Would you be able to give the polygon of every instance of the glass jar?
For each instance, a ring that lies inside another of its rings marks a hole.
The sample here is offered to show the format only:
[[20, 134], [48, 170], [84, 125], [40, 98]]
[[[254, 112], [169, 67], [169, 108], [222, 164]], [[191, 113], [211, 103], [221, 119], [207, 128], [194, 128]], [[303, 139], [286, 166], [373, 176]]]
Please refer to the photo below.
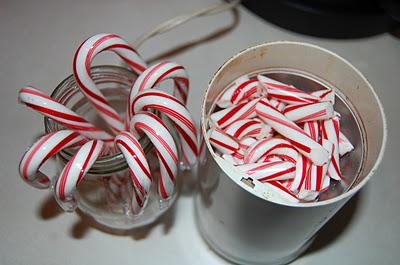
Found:
[[[142, 137], [139, 141], [145, 151], [153, 177], [153, 184], [147, 201], [141, 214], [133, 215], [131, 209], [131, 199], [133, 195], [133, 186], [128, 166], [121, 152], [100, 157], [95, 163], [80, 183], [76, 190], [74, 195], [77, 201], [78, 208], [84, 213], [92, 217], [100, 224], [117, 229], [130, 229], [146, 225], [153, 222], [170, 208], [177, 198], [178, 188], [169, 200], [161, 200], [157, 191], [157, 182], [159, 175], [159, 164], [152, 145], [146, 137]], [[91, 71], [93, 80], [113, 107], [124, 117], [130, 88], [138, 75], [124, 68], [115, 66], [95, 66]], [[110, 132], [96, 110], [87, 99], [80, 90], [72, 74], [59, 84], [50, 96], [84, 117], [98, 127]], [[57, 154], [57, 170], [59, 174], [73, 154], [72, 150], [66, 149]], [[50, 119], [45, 117], [45, 129], [47, 134], [65, 128]], [[53, 180], [53, 186], [57, 179], [58, 174]], [[177, 143], [176, 135], [173, 135]]]

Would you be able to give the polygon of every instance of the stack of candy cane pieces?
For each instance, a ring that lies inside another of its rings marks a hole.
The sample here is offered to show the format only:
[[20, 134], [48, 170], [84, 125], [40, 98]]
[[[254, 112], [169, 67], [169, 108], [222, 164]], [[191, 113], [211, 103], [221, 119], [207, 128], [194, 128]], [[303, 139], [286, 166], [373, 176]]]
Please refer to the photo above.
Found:
[[[140, 214], [145, 206], [153, 180], [153, 174], [150, 169], [148, 159], [139, 141], [140, 137], [148, 137], [153, 146], [159, 162], [158, 194], [161, 200], [167, 200], [173, 196], [180, 162], [176, 143], [165, 123], [154, 111], [168, 118], [174, 126], [181, 141], [180, 145], [184, 168], [189, 168], [197, 163], [198, 147], [197, 133], [193, 119], [186, 106], [186, 102], [189, 90], [189, 80], [186, 70], [180, 65], [167, 60], [148, 67], [140, 56], [125, 40], [114, 34], [97, 34], [84, 41], [76, 51], [73, 61], [73, 73], [80, 90], [110, 129], [110, 133], [98, 128], [80, 115], [53, 98], [32, 87], [25, 87], [19, 90], [19, 101], [61, 125], [63, 129], [46, 135], [35, 142], [22, 157], [19, 167], [20, 176], [29, 184], [37, 188], [52, 188], [58, 202], [64, 210], [71, 211], [77, 207], [75, 196], [76, 188], [99, 157], [122, 153], [127, 163], [134, 193], [131, 197], [131, 212], [135, 215]], [[115, 110], [93, 80], [91, 74], [91, 62], [95, 56], [104, 51], [113, 51], [138, 75], [130, 90], [126, 112], [122, 115]], [[40, 167], [50, 158], [66, 148], [73, 148], [74, 153], [61, 172], [59, 178], [52, 178], [40, 171]], [[174, 91], [170, 94], [163, 90], [163, 80], [172, 79], [174, 83]], [[115, 183], [119, 182], [116, 176], [111, 176]]]
[[306, 92], [291, 85], [280, 82], [259, 74], [255, 79], [244, 76], [239, 78], [218, 97], [214, 111], [209, 118], [209, 129], [206, 137], [216, 153], [241, 173], [268, 186], [283, 198], [292, 202], [304, 202], [317, 200], [320, 193], [326, 191], [330, 185], [331, 181], [341, 181], [343, 178], [340, 167], [340, 158], [355, 148], [340, 130], [340, 114], [334, 110], [335, 94], [333, 90], [329, 89]]

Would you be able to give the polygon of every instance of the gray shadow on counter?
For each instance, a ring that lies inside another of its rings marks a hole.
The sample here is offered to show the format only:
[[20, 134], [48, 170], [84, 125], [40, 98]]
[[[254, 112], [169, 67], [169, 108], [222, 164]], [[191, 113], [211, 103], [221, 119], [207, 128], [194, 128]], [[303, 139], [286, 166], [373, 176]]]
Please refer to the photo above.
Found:
[[322, 227], [314, 241], [308, 249], [302, 256], [305, 256], [311, 253], [319, 251], [327, 247], [345, 233], [350, 226], [350, 225], [354, 220], [356, 215], [359, 208], [362, 203], [363, 197], [363, 190], [354, 196]]

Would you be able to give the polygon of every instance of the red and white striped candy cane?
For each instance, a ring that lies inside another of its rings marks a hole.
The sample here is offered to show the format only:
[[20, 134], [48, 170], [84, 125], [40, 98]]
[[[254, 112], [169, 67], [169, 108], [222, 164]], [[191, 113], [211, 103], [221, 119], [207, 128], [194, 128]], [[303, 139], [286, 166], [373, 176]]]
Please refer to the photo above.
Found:
[[262, 86], [267, 90], [268, 96], [279, 100], [288, 104], [314, 103], [319, 102], [319, 98], [316, 97], [308, 93], [298, 89], [291, 85], [288, 85], [269, 78], [262, 75], [258, 75], [257, 77]]
[[246, 137], [255, 137], [259, 139], [266, 137], [270, 137], [272, 134], [272, 128], [268, 125], [265, 124], [261, 121], [257, 119], [245, 119], [243, 120], [239, 120], [233, 123], [227, 127], [224, 131], [228, 134], [237, 139], [240, 140]]
[[19, 172], [21, 176], [26, 182], [34, 187], [42, 189], [49, 187], [52, 178], [39, 170], [42, 164], [43, 164], [50, 158], [62, 150], [71, 147], [81, 145], [87, 140], [78, 133], [70, 130], [62, 130], [50, 133], [42, 137], [33, 144], [22, 157], [19, 166]]
[[239, 145], [237, 141], [231, 136], [229, 135], [221, 129], [217, 127], [214, 127], [209, 130], [207, 134], [208, 134], [208, 138], [211, 145], [223, 154], [232, 154], [239, 150]]
[[219, 111], [213, 113], [210, 117], [210, 123], [211, 121], [210, 127], [215, 125], [223, 129], [224, 128], [236, 121], [256, 117], [255, 109], [259, 99], [254, 99], [249, 102], [245, 102]]
[[248, 76], [246, 75], [244, 75], [235, 80], [234, 84], [224, 91], [218, 99], [217, 98], [216, 104], [221, 108], [225, 108], [230, 107], [233, 105], [232, 98], [239, 85], [250, 80]]
[[342, 156], [343, 156], [349, 152], [350, 152], [355, 149], [354, 148], [354, 147], [348, 138], [341, 132], [339, 132], [339, 155]]
[[85, 40], [76, 51], [73, 62], [73, 72], [76, 80], [81, 90], [86, 96], [98, 111], [100, 115], [107, 123], [113, 131], [118, 132], [125, 130], [125, 126], [123, 121], [117, 112], [110, 104], [95, 83], [91, 76], [91, 70], [90, 68], [91, 62], [98, 53], [109, 50], [114, 52], [126, 62], [132, 69], [134, 71], [139, 74], [143, 72], [147, 66], [146, 64], [133, 48], [124, 40], [120, 37], [114, 34], [97, 34]]
[[136, 80], [132, 86], [128, 100], [128, 118], [130, 119], [135, 112], [133, 108], [133, 102], [137, 94], [138, 93], [143, 90], [152, 88], [164, 80], [169, 79], [173, 79], [175, 84], [174, 95], [177, 98], [184, 104], [186, 104], [187, 98], [189, 91], [189, 81], [187, 72], [184, 67], [176, 63], [167, 61], [163, 61], [147, 68]]
[[333, 90], [331, 89], [327, 89], [325, 90], [319, 90], [311, 92], [310, 94], [318, 98], [319, 98], [320, 102], [330, 102], [333, 106], [335, 102], [335, 94]]
[[309, 162], [307, 158], [305, 156], [301, 155], [300, 155], [296, 163], [296, 167], [295, 176], [292, 183], [290, 183], [290, 185], [288, 188], [292, 191], [299, 191], [303, 185], [304, 182], [306, 178], [309, 166]]
[[[314, 164], [310, 163], [304, 183], [303, 187], [305, 190], [318, 191], [318, 192], [322, 190], [323, 183], [325, 178], [327, 178], [327, 172], [330, 164], [329, 160], [328, 163], [325, 164], [321, 166], [318, 166]], [[322, 142], [323, 147], [327, 150], [328, 150], [329, 154], [332, 154], [333, 150], [333, 145], [330, 141], [323, 139]]]
[[279, 182], [281, 181], [268, 181], [270, 182], [265, 182], [264, 185], [267, 185], [269, 189], [271, 189], [272, 190], [282, 198], [290, 202], [295, 202], [295, 203], [300, 201], [298, 197], [294, 194], [284, 185]]
[[265, 100], [261, 99], [258, 103], [256, 107], [256, 111], [258, 115], [262, 120], [268, 124], [276, 131], [287, 138], [297, 150], [305, 156], [309, 158], [314, 164], [318, 165], [322, 165], [326, 163], [329, 159], [328, 152], [319, 144], [315, 141], [310, 138], [302, 129], [293, 122], [288, 119], [281, 113], [273, 107]]
[[130, 128], [135, 130], [144, 132], [153, 144], [159, 161], [161, 177], [159, 178], [158, 187], [159, 194], [162, 199], [167, 199], [174, 195], [175, 188], [175, 184], [178, 171], [178, 152], [173, 138], [169, 132], [169, 130], [162, 120], [158, 117], [150, 112], [137, 112], [132, 118], [130, 122]]
[[297, 161], [298, 156], [298, 152], [296, 150], [290, 142], [286, 140], [278, 138], [268, 138], [259, 140], [253, 144], [246, 150], [245, 154], [244, 163], [252, 163], [256, 162], [260, 159], [271, 154], [277, 154], [281, 155], [289, 161], [293, 163]]
[[243, 138], [239, 141], [239, 143], [240, 149], [245, 150], [246, 150], [253, 144], [258, 140], [252, 137], [245, 137]]
[[323, 121], [321, 124], [322, 138], [328, 140], [333, 144], [334, 148], [330, 165], [328, 169], [328, 174], [329, 172], [330, 177], [336, 180], [341, 180], [342, 178], [339, 161], [340, 163], [339, 148], [339, 136], [340, 132], [339, 125], [339, 120], [338, 116], [328, 120]]
[[271, 181], [291, 179], [294, 178], [296, 168], [294, 163], [283, 161], [274, 161], [272, 162], [268, 162], [249, 164], [242, 165], [240, 166], [236, 166], [237, 169], [244, 173], [248, 174], [252, 179], [256, 179], [261, 182], [266, 182]]
[[256, 80], [249, 80], [238, 83], [238, 84], [233, 92], [232, 96], [230, 100], [233, 105], [235, 105], [241, 102], [251, 100], [249, 99], [255, 98], [259, 96], [259, 86], [258, 88], [259, 82]]
[[[152, 178], [150, 170], [146, 156], [140, 144], [136, 138], [132, 134], [128, 132], [122, 132], [116, 136], [115, 141], [116, 145], [123, 154], [128, 165], [132, 180], [136, 191], [135, 194], [135, 202], [142, 202], [134, 209], [138, 209], [138, 207], [143, 207], [144, 202], [147, 198], [152, 182]], [[136, 198], [138, 196], [139, 200]], [[139, 211], [135, 211], [136, 213]]]
[[112, 136], [103, 130], [97, 128], [89, 122], [84, 118], [62, 104], [38, 90], [32, 87], [25, 87], [20, 89], [19, 94], [19, 100], [26, 105], [31, 108], [39, 112], [55, 121], [60, 124], [66, 127], [78, 132], [83, 135], [91, 139], [98, 139], [109, 143], [109, 142], [113, 143], [113, 136]]
[[272, 98], [268, 98], [269, 103], [279, 111], [282, 112], [286, 106], [286, 104], [276, 99]]
[[333, 106], [330, 102], [319, 102], [317, 103], [310, 103], [304, 104], [290, 105], [286, 106], [282, 113], [290, 120], [296, 123], [300, 123], [308, 121], [331, 119], [334, 115], [334, 111]]
[[100, 140], [91, 140], [83, 145], [73, 156], [68, 162], [63, 169], [59, 177], [56, 182], [54, 190], [57, 200], [62, 208], [67, 211], [72, 211], [76, 209], [77, 203], [73, 196], [73, 192], [82, 180], [98, 158], [100, 157], [104, 149], [104, 143]]
[[174, 97], [165, 92], [156, 89], [144, 90], [138, 93], [132, 103], [133, 112], [136, 113], [142, 110], [147, 110], [151, 109], [156, 110], [165, 115], [175, 124], [178, 133], [180, 137], [183, 160], [188, 167], [193, 166], [197, 161], [198, 152], [197, 137], [197, 132], [195, 124], [191, 115], [183, 103]]

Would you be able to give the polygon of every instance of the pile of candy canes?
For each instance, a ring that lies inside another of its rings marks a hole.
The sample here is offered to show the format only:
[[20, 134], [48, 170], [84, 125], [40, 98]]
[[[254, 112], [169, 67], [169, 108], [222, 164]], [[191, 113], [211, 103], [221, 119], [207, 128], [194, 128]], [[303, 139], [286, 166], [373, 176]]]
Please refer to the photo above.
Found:
[[[158, 183], [158, 192], [161, 199], [165, 200], [171, 198], [175, 191], [175, 184], [178, 172], [179, 162], [177, 147], [169, 130], [164, 122], [154, 111], [169, 118], [175, 127], [180, 138], [182, 159], [187, 168], [196, 163], [198, 151], [197, 134], [194, 121], [186, 107], [186, 101], [189, 90], [189, 82], [186, 70], [181, 66], [175, 63], [167, 61], [148, 66], [135, 50], [122, 38], [113, 34], [98, 34], [84, 41], [76, 51], [73, 61], [73, 74], [81, 91], [107, 124], [113, 133], [108, 133], [96, 127], [83, 117], [54, 99], [32, 87], [24, 87], [19, 92], [19, 100], [30, 108], [40, 113], [61, 125], [64, 129], [47, 134], [35, 142], [22, 157], [19, 167], [20, 174], [25, 181], [36, 188], [53, 188], [57, 199], [66, 210], [73, 210], [76, 206], [74, 192], [76, 188], [99, 157], [116, 153], [120, 151], [126, 160], [130, 173], [135, 193], [132, 197], [132, 212], [137, 215], [142, 211], [148, 197], [153, 178], [146, 155], [138, 140], [142, 136], [146, 135], [154, 147], [160, 166], [160, 175]], [[138, 76], [130, 91], [125, 117], [121, 116], [110, 104], [107, 99], [96, 85], [91, 76], [91, 63], [95, 56], [103, 51], [111, 51], [117, 54]], [[40, 168], [48, 159], [66, 148], [72, 148], [76, 151], [72, 157], [66, 164], [58, 178], [54, 179], [41, 172]], [[172, 95], [158, 88], [165, 79], [172, 79], [174, 84], [174, 90]]]
[[332, 179], [341, 182], [340, 157], [353, 150], [353, 146], [344, 134], [340, 132], [340, 114], [334, 110], [335, 94], [331, 89], [321, 90], [308, 93], [293, 86], [276, 81], [263, 75], [258, 75], [256, 79], [251, 79], [246, 76], [238, 78], [233, 85], [226, 89], [216, 101], [217, 106], [209, 119], [209, 129], [207, 137], [215, 152], [239, 171], [252, 179], [264, 183], [292, 202], [313, 201], [317, 199], [320, 193], [327, 190]]

